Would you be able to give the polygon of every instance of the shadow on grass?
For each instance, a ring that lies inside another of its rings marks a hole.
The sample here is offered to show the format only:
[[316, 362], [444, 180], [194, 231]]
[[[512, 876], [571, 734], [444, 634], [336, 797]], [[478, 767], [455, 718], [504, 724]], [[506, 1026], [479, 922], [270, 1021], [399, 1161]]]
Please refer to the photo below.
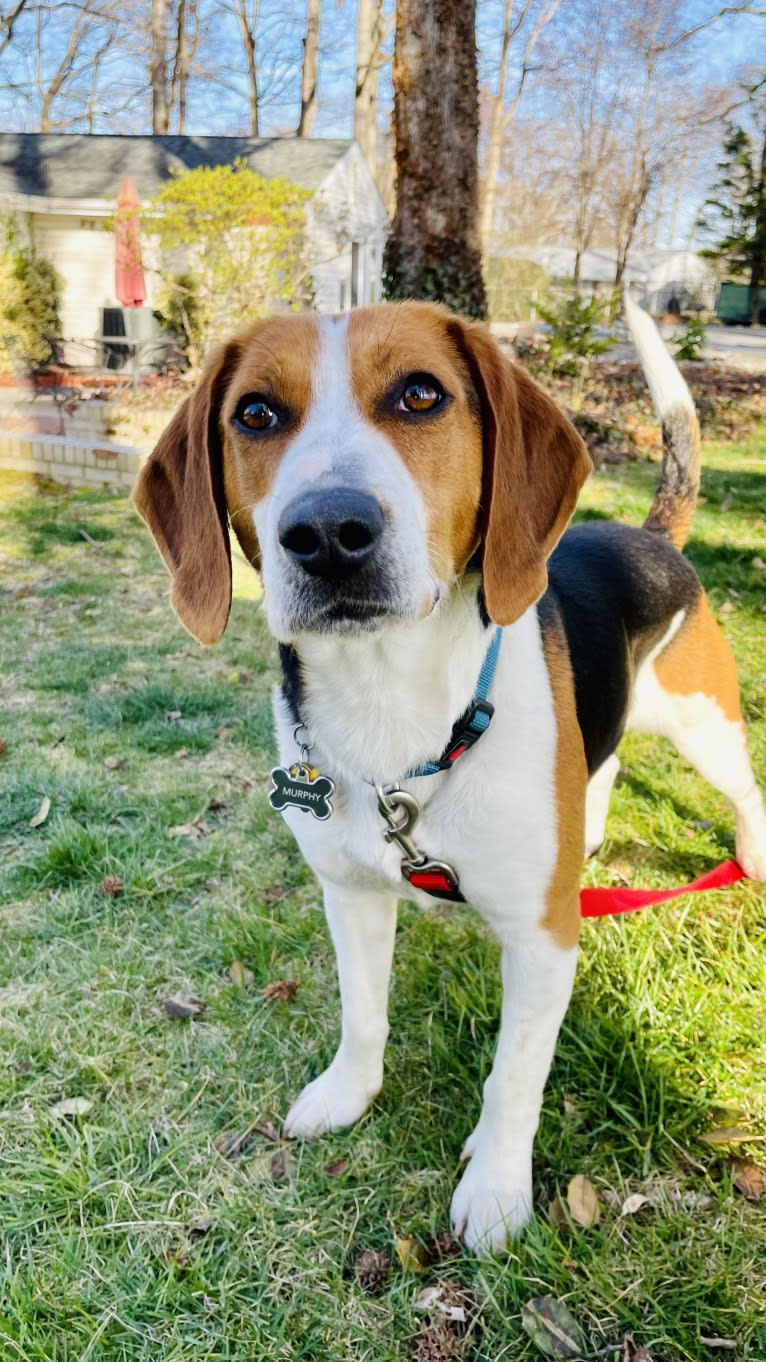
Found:
[[104, 543], [115, 538], [117, 530], [102, 523], [98, 512], [105, 506], [113, 506], [115, 498], [105, 501], [103, 492], [97, 493], [62, 491], [60, 498], [52, 498], [50, 488], [45, 486], [45, 495], [38, 498], [32, 495], [14, 500], [6, 510], [7, 521], [24, 535], [27, 550], [32, 558], [39, 558], [62, 546], [73, 545], [81, 546], [89, 540]]
[[756, 469], [740, 470], [729, 470], [703, 466], [701, 482], [701, 494], [707, 499], [706, 511], [720, 509], [725, 516], [723, 505], [731, 499], [730, 509], [736, 516], [748, 519], [763, 519], [766, 502], [766, 472]]

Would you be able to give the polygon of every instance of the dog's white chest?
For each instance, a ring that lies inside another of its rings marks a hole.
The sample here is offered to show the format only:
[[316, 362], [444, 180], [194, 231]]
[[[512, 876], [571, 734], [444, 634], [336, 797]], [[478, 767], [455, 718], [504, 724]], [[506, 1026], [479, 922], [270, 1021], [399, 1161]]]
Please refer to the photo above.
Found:
[[[505, 636], [492, 695], [495, 713], [487, 733], [447, 772], [402, 781], [402, 786], [420, 805], [420, 814], [410, 834], [415, 844], [427, 857], [446, 862], [457, 871], [463, 896], [483, 913], [497, 911], [499, 883], [509, 913], [522, 912], [532, 896], [544, 894], [556, 860], [555, 758], [557, 737], [554, 707], [535, 614], [533, 610]], [[373, 785], [334, 766], [318, 744], [311, 754], [312, 762], [335, 781], [332, 817], [321, 823], [300, 810], [286, 809], [283, 813], [306, 859], [321, 880], [396, 894], [426, 905], [433, 899], [413, 889], [401, 874], [401, 851], [385, 839], [386, 824], [380, 813]], [[281, 759], [287, 764], [295, 760], [294, 722], [280, 696], [274, 704]]]

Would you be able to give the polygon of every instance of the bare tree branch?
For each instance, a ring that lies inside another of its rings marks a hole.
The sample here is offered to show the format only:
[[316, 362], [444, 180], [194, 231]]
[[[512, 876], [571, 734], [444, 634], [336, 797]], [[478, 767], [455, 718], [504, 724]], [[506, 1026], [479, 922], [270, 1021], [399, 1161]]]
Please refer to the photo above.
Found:
[[540, 7], [524, 47], [515, 91], [509, 107], [505, 108], [509, 55], [513, 40], [521, 31], [532, 6], [532, 0], [525, 0], [514, 21], [513, 14], [513, 0], [506, 0], [504, 14], [503, 33], [498, 74], [498, 84], [491, 108], [486, 167], [480, 217], [480, 233], [485, 255], [488, 250], [493, 227], [498, 176], [502, 151], [503, 137], [513, 122], [519, 106], [527, 78], [531, 70], [530, 59], [543, 31], [555, 16], [562, 0], [549, 0], [548, 5]]
[[723, 6], [715, 13], [691, 28], [683, 32], [665, 44], [659, 45], [654, 49], [656, 54], [661, 54], [677, 49], [699, 33], [717, 23], [724, 17], [741, 14], [747, 14], [766, 19], [766, 9], [746, 3]]
[[307, 0], [307, 20], [306, 33], [303, 40], [303, 52], [301, 95], [301, 108], [297, 131], [298, 137], [309, 137], [316, 113], [317, 80], [318, 76], [321, 0]]
[[13, 36], [14, 25], [27, 4], [27, 0], [17, 0], [16, 6], [0, 18], [0, 32], [2, 35], [0, 38], [0, 55], [8, 47], [12, 40]]

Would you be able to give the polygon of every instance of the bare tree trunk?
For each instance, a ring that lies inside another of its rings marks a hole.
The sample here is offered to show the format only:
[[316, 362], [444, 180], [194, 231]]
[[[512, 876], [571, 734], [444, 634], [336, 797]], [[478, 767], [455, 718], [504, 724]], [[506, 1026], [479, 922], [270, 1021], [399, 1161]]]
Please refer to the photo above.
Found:
[[624, 201], [617, 225], [616, 240], [616, 255], [615, 288], [619, 288], [625, 271], [629, 254], [633, 241], [637, 225], [644, 208], [652, 182], [652, 176], [644, 158], [642, 156], [637, 183], [631, 182], [629, 195]]
[[482, 275], [478, 222], [478, 95], [475, 19], [476, 0], [398, 0], [396, 22], [396, 41], [393, 71], [397, 206], [393, 230], [386, 247], [384, 270], [387, 297], [438, 299], [468, 316], [486, 317], [487, 304]]
[[202, 33], [198, 0], [178, 0], [178, 7], [176, 15], [176, 42], [173, 64], [169, 103], [169, 119], [177, 104], [178, 114], [178, 133], [185, 134], [187, 130], [187, 97], [193, 62], [197, 53]]
[[302, 72], [301, 101], [301, 110], [296, 136], [303, 137], [310, 136], [316, 112], [316, 101], [319, 55], [319, 43], [321, 0], [307, 0], [307, 26], [303, 46], [304, 50]]
[[259, 110], [259, 94], [257, 76], [256, 47], [256, 31], [259, 14], [260, 0], [253, 0], [253, 7], [251, 13], [247, 0], [237, 0], [237, 14], [246, 54], [248, 77], [248, 100], [250, 112], [250, 134], [254, 137], [260, 137]]
[[167, 74], [167, 0], [151, 0], [151, 48], [150, 75], [152, 95], [152, 133], [156, 135], [167, 134], [169, 123], [169, 108]]
[[509, 54], [512, 41], [522, 28], [532, 6], [532, 0], [524, 0], [515, 20], [513, 16], [514, 0], [505, 0], [504, 18], [497, 91], [492, 99], [490, 118], [486, 167], [481, 208], [480, 231], [484, 252], [488, 252], [493, 228], [498, 176], [504, 139], [515, 117], [529, 72], [529, 61], [542, 32], [554, 17], [562, 0], [553, 0], [540, 11], [525, 44], [515, 91], [509, 107], [505, 108]]
[[383, 10], [383, 0], [359, 0], [357, 19], [356, 60], [356, 78], [354, 108], [354, 135], [374, 176], [377, 166], [377, 120], [378, 80], [381, 48], [385, 33]]
[[485, 256], [488, 252], [494, 219], [497, 179], [501, 160], [504, 109], [507, 80], [507, 67], [511, 38], [511, 21], [514, 0], [505, 0], [503, 31], [498, 78], [497, 90], [492, 100], [489, 127], [486, 170], [481, 208], [480, 233]]
[[[766, 259], [763, 252], [758, 252], [752, 256], [750, 281], [751, 291], [751, 325], [756, 326], [760, 325], [761, 298], [762, 286], [766, 272]], [[765, 135], [761, 155], [759, 200], [760, 210], [757, 215], [755, 227], [755, 241], [766, 242], [766, 137]]]

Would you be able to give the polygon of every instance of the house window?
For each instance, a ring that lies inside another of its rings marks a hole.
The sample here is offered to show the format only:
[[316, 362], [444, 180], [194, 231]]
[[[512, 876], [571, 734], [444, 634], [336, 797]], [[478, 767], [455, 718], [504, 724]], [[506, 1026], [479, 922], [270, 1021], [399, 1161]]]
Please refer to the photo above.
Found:
[[351, 248], [351, 308], [357, 307], [364, 297], [362, 273], [363, 269], [363, 257], [362, 244], [357, 241], [352, 241]]

